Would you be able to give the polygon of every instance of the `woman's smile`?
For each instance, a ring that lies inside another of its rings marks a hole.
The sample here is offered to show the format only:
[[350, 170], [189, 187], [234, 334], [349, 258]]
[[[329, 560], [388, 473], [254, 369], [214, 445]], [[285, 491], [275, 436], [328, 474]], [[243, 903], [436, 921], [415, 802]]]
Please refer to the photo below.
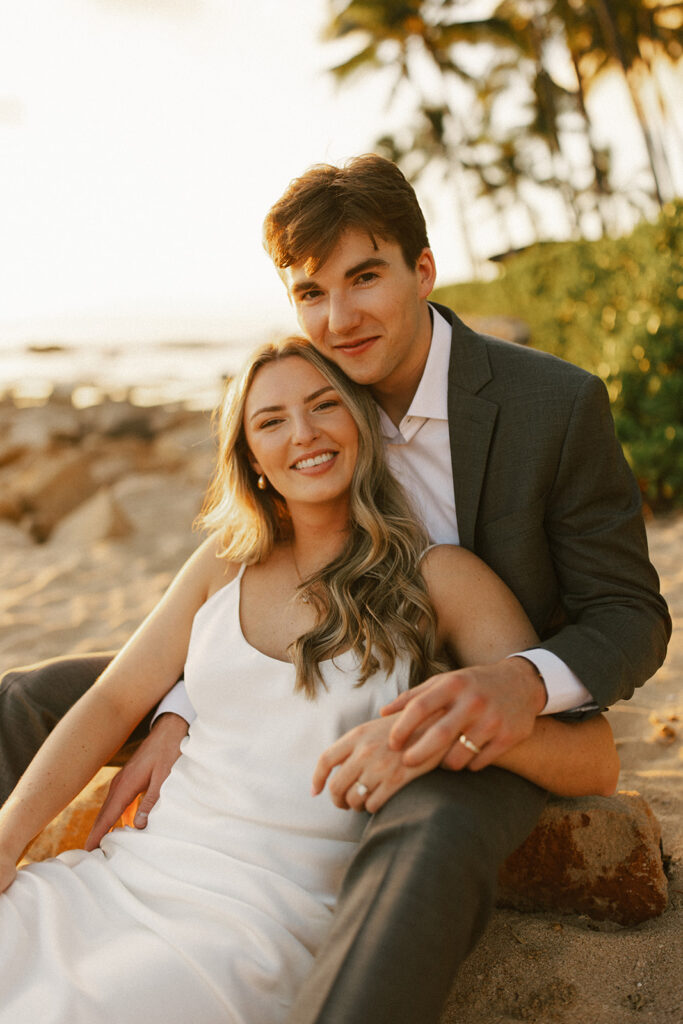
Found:
[[337, 457], [337, 452], [328, 450], [317, 454], [312, 454], [298, 460], [294, 463], [292, 468], [296, 470], [303, 470], [316, 469], [319, 467], [326, 466]]

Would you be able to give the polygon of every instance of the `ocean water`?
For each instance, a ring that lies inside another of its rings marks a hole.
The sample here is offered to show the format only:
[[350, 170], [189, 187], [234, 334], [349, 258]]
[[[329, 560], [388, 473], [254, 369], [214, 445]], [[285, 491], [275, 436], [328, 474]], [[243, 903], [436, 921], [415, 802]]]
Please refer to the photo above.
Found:
[[139, 405], [149, 405], [166, 402], [180, 402], [191, 408], [210, 409], [219, 401], [226, 378], [234, 374], [255, 342], [196, 341], [119, 343], [99, 342], [55, 344], [6, 344], [0, 347], [0, 399], [11, 400], [18, 404], [38, 404], [59, 396], [81, 407], [94, 404], [106, 398], [127, 399]]

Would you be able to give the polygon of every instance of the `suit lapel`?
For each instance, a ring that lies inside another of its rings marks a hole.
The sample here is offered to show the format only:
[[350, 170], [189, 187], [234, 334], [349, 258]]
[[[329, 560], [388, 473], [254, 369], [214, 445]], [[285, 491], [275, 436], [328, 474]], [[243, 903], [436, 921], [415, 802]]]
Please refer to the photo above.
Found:
[[489, 449], [498, 412], [498, 405], [480, 397], [476, 394], [493, 378], [487, 351], [479, 336], [460, 321], [451, 310], [433, 303], [453, 326], [449, 370], [448, 403], [449, 432], [453, 475], [455, 504], [461, 546], [474, 550], [475, 529], [481, 493], [486, 471]]

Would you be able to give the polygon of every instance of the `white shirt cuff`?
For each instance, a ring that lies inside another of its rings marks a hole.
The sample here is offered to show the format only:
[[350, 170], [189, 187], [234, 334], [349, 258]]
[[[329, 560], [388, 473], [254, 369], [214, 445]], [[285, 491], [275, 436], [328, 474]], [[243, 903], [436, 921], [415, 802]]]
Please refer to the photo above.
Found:
[[587, 704], [594, 705], [593, 697], [572, 670], [555, 654], [544, 649], [531, 649], [509, 657], [523, 657], [535, 665], [543, 679], [547, 693], [547, 702], [540, 714], [545, 715], [576, 709]]
[[159, 716], [165, 713], [173, 713], [181, 717], [190, 725], [197, 715], [187, 695], [184, 680], [181, 679], [166, 695], [158, 706], [151, 723], [152, 726]]

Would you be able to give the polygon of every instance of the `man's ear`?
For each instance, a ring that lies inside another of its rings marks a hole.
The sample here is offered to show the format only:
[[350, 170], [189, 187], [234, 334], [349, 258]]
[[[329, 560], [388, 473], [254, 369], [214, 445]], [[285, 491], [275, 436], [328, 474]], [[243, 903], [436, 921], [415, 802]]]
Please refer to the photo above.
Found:
[[418, 279], [419, 297], [426, 298], [430, 294], [434, 287], [436, 276], [436, 269], [435, 262], [432, 250], [428, 248], [424, 248], [418, 257], [415, 268]]

